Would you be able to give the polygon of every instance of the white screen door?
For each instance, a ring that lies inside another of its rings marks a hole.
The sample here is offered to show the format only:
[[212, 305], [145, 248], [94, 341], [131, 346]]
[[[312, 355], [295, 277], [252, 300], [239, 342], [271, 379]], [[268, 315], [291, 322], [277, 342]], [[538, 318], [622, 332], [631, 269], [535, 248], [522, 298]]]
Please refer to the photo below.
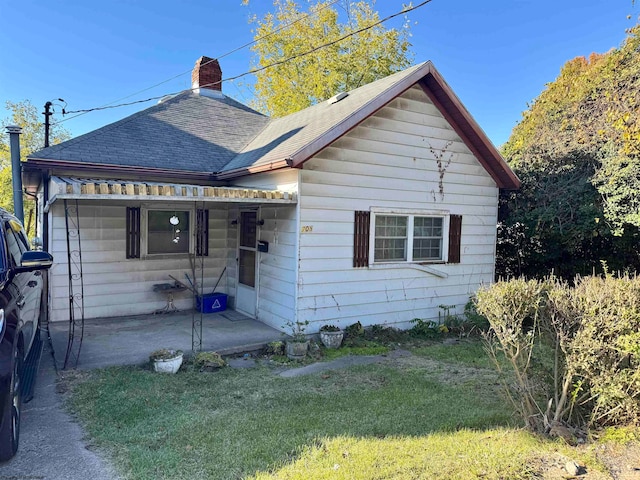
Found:
[[255, 318], [256, 310], [256, 272], [257, 264], [256, 260], [257, 254], [256, 244], [257, 242], [257, 211], [244, 211], [240, 213], [239, 231], [238, 254], [238, 281], [236, 299], [236, 310]]

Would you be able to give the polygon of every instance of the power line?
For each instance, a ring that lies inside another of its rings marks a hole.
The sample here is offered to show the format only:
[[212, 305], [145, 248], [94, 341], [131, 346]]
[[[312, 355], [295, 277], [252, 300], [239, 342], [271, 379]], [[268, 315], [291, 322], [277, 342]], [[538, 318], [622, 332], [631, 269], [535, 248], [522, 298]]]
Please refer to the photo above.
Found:
[[[305, 15], [290, 23], [281, 26], [272, 32], [265, 35], [234, 49], [203, 64], [200, 66], [205, 66], [213, 61], [221, 59], [248, 47], [292, 26], [308, 17], [316, 15], [323, 10], [332, 6], [342, 0], [333, 0], [333, 1], [312, 12]], [[187, 70], [158, 83], [121, 98], [112, 101], [100, 107], [96, 107], [99, 109], [105, 108], [113, 104], [153, 89], [158, 87], [191, 72], [193, 70]], [[90, 112], [92, 109], [80, 110], [73, 112], [66, 112], [69, 113], [81, 112], [79, 114], [60, 121], [55, 123], [62, 123]], [[142, 103], [153, 99], [139, 101]], [[124, 104], [121, 106], [130, 105], [128, 104]]]
[[[370, 25], [344, 35], [333, 41], [320, 45], [309, 50], [272, 63], [268, 65], [248, 71], [238, 75], [222, 79], [220, 81], [200, 86], [199, 88], [211, 87], [226, 82], [231, 81], [269, 69], [316, 52], [322, 49], [336, 44], [348, 38], [368, 30], [398, 16], [411, 12], [431, 2], [433, 0], [426, 0], [415, 6], [408, 6], [399, 12], [390, 15]], [[66, 112], [66, 114], [72, 114], [76, 113], [79, 114], [56, 123], [58, 124], [70, 120], [79, 116], [90, 112], [122, 107], [157, 100], [169, 96], [176, 95], [185, 91], [192, 91], [197, 88], [192, 88], [183, 91], [152, 97], [146, 99], [115, 105], [107, 105], [100, 107]]]

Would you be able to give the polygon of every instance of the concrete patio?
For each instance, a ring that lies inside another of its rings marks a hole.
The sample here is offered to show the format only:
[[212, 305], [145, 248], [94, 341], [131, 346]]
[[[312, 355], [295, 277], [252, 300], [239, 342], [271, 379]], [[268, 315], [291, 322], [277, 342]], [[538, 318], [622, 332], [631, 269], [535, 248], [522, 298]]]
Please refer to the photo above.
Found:
[[[164, 314], [113, 318], [107, 318], [84, 320], [84, 334], [77, 368], [86, 370], [118, 365], [137, 365], [147, 362], [150, 352], [160, 348], [170, 348], [183, 350], [187, 354], [191, 353], [192, 343], [192, 319], [202, 317], [202, 351], [215, 351], [225, 355], [261, 349], [269, 342], [284, 339], [281, 332], [232, 310], [227, 310], [219, 313], [204, 314], [194, 311], [176, 312]], [[57, 368], [62, 369], [67, 349], [69, 326], [68, 322], [50, 323], [49, 327]]]

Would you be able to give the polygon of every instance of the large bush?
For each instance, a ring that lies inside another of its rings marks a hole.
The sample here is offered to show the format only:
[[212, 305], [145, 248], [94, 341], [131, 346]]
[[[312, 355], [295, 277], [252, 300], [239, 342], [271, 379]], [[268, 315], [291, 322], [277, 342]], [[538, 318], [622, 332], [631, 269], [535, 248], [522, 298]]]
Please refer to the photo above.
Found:
[[519, 276], [538, 277], [553, 272], [557, 276], [570, 280], [577, 274], [585, 275], [602, 272], [600, 262], [604, 260], [615, 269], [629, 268], [640, 272], [640, 251], [637, 247], [640, 237], [640, 107], [640, 24], [629, 30], [629, 35], [621, 46], [606, 53], [575, 58], [564, 65], [555, 81], [551, 82], [529, 107], [503, 147], [501, 152], [523, 182], [520, 190], [501, 194], [496, 271], [498, 278]]
[[607, 274], [603, 277], [578, 277], [572, 285], [552, 277], [541, 280], [516, 279], [497, 283], [478, 292], [476, 299], [478, 312], [486, 316], [492, 328], [486, 336], [488, 350], [503, 373], [505, 391], [528, 426], [535, 430], [548, 432], [558, 425], [597, 426], [640, 422], [640, 278], [627, 276], [617, 278]]

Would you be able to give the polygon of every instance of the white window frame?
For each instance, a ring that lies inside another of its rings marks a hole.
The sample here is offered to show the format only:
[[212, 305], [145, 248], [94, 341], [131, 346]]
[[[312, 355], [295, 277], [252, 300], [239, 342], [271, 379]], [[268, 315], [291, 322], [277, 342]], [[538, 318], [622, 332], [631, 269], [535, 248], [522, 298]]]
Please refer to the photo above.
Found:
[[[382, 208], [371, 208], [370, 229], [369, 254], [369, 265], [410, 264], [442, 264], [448, 262], [448, 257], [450, 218], [450, 212], [441, 210], [394, 209]], [[406, 260], [375, 260], [375, 241], [376, 237], [375, 233], [376, 219], [377, 215], [384, 216], [394, 216], [407, 217]], [[430, 260], [413, 260], [413, 241], [414, 221], [415, 217], [423, 217], [442, 218], [443, 222], [442, 229], [442, 245], [441, 258]]]
[[[141, 239], [141, 256], [148, 258], [161, 258], [166, 256], [174, 258], [181, 255], [193, 254], [195, 251], [195, 208], [184, 205], [154, 204], [143, 204], [141, 207], [140, 229]], [[170, 253], [148, 253], [148, 215], [149, 211], [173, 211], [188, 212], [189, 216], [189, 232], [187, 233], [189, 244], [188, 252]]]

